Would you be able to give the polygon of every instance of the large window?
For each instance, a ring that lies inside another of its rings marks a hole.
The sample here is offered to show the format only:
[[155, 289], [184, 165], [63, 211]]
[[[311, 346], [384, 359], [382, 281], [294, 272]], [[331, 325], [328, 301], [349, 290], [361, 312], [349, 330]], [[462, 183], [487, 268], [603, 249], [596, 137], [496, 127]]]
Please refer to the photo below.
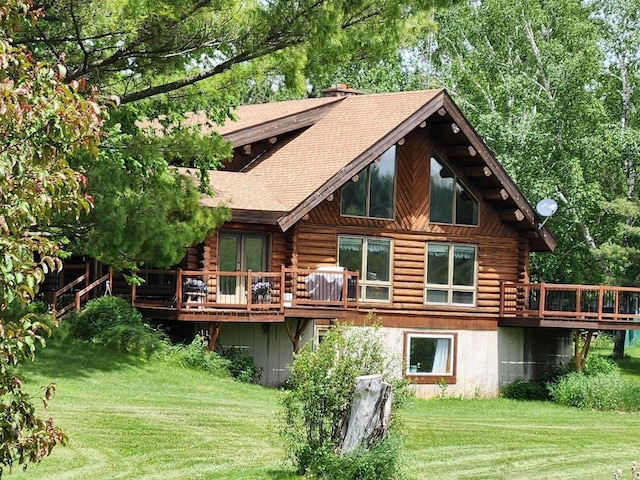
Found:
[[390, 219], [394, 218], [395, 177], [396, 149], [394, 145], [369, 166], [360, 172], [346, 185], [341, 189], [341, 215], [363, 217]]
[[421, 377], [435, 381], [443, 378], [451, 380], [455, 374], [454, 362], [456, 334], [406, 333], [405, 362], [405, 375], [407, 376], [420, 378]]
[[427, 243], [426, 261], [425, 303], [460, 305], [474, 305], [476, 293], [476, 246], [436, 243]]
[[338, 264], [348, 270], [360, 272], [360, 287], [359, 298], [366, 301], [390, 301], [391, 289], [391, 241], [386, 239], [348, 236], [340, 236], [338, 240]]
[[478, 225], [478, 202], [464, 185], [460, 182], [452, 171], [442, 163], [432, 157], [430, 167], [430, 221], [436, 223], [442, 223], [474, 226]]

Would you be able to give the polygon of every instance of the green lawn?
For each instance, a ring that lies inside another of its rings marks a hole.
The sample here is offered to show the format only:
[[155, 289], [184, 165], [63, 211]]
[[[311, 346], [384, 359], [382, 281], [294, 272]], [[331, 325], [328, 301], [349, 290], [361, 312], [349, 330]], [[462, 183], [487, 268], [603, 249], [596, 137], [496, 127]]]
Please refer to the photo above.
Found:
[[[45, 349], [26, 373], [28, 384], [36, 387], [50, 381], [58, 382], [58, 392], [52, 401], [50, 412], [71, 438], [67, 447], [57, 449], [38, 466], [30, 466], [25, 473], [18, 468], [6, 478], [59, 480], [84, 479], [229, 479], [301, 480], [282, 460], [282, 451], [276, 442], [275, 423], [279, 392], [220, 379], [156, 362], [143, 363], [87, 345], [68, 344]], [[632, 460], [640, 460], [640, 414], [584, 412], [548, 404], [502, 400], [414, 400], [402, 416], [407, 432], [404, 453], [405, 479], [611, 479], [616, 468], [628, 470]]]

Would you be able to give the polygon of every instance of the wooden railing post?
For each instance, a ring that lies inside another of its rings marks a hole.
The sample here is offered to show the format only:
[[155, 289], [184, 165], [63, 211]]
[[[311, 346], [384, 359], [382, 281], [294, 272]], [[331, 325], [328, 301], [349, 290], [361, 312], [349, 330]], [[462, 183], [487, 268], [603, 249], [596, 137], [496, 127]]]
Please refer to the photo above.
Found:
[[500, 283], [500, 300], [499, 313], [500, 317], [504, 317], [505, 311], [505, 283], [507, 283], [503, 281], [501, 282]]
[[349, 277], [347, 268], [346, 270], [345, 268], [343, 272], [342, 294], [342, 308], [346, 309], [347, 307], [348, 300], [347, 296], [348, 292], [348, 281]]
[[136, 285], [134, 281], [131, 285], [130, 300], [131, 305], [135, 307], [136, 301]]
[[602, 320], [603, 307], [604, 291], [604, 285], [600, 285], [599, 287], [598, 302], [598, 317], [597, 317], [599, 321]]
[[286, 290], [286, 286], [285, 265], [281, 263], [281, 268], [280, 289], [280, 312], [284, 312], [284, 301]]
[[176, 274], [176, 308], [179, 313], [181, 311], [182, 303], [182, 269], [178, 268]]
[[539, 318], [544, 318], [544, 313], [546, 309], [545, 305], [546, 301], [546, 287], [545, 283], [540, 283], [539, 300]]
[[246, 305], [247, 303], [247, 309], [251, 311], [252, 305], [252, 296], [253, 298], [252, 291], [253, 282], [252, 275], [252, 271], [248, 269], [247, 275], [246, 286], [245, 288], [247, 300]]

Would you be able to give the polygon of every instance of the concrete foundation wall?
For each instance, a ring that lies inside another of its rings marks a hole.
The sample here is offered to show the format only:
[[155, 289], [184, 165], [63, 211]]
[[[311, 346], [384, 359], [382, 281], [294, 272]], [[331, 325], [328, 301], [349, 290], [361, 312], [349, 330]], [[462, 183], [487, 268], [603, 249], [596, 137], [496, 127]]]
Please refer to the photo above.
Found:
[[[284, 384], [289, 376], [287, 366], [291, 364], [293, 360], [292, 344], [287, 334], [284, 324], [239, 324], [230, 323], [222, 326], [216, 343], [221, 346], [235, 346], [243, 348], [263, 369], [261, 383], [271, 387], [278, 387]], [[309, 340], [313, 331], [313, 327], [311, 323], [303, 335], [303, 342]]]
[[507, 385], [519, 378], [525, 380], [537, 379], [552, 365], [560, 362], [565, 363], [570, 361], [572, 357], [572, 343], [571, 330], [564, 329], [511, 328], [500, 328], [498, 337], [499, 377], [501, 386]]
[[443, 387], [437, 384], [414, 384], [415, 394], [420, 398], [430, 398], [444, 394], [457, 397], [495, 397], [498, 393], [497, 331], [478, 331], [421, 329], [381, 328], [380, 333], [388, 349], [396, 358], [396, 374], [401, 375], [404, 369], [403, 353], [405, 349], [405, 333], [451, 334], [455, 332], [457, 341], [455, 361], [456, 384], [448, 384], [443, 393]]

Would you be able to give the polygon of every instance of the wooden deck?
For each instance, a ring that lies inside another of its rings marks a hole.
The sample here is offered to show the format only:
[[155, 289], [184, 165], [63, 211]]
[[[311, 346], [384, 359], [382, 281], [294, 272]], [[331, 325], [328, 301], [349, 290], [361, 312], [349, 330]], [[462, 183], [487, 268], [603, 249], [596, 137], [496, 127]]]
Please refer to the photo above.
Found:
[[596, 285], [540, 284], [524, 284], [502, 283], [501, 288], [500, 319], [499, 326], [522, 327], [538, 327], [599, 330], [640, 330], [640, 288]]
[[284, 322], [286, 317], [305, 318], [324, 318], [347, 319], [356, 313], [359, 305], [357, 293], [359, 289], [358, 273], [340, 269], [295, 269], [283, 267], [280, 272], [237, 272], [170, 270], [142, 270], [138, 273], [147, 280], [140, 286], [132, 286], [130, 294], [131, 303], [150, 318], [187, 321], [267, 323]]

